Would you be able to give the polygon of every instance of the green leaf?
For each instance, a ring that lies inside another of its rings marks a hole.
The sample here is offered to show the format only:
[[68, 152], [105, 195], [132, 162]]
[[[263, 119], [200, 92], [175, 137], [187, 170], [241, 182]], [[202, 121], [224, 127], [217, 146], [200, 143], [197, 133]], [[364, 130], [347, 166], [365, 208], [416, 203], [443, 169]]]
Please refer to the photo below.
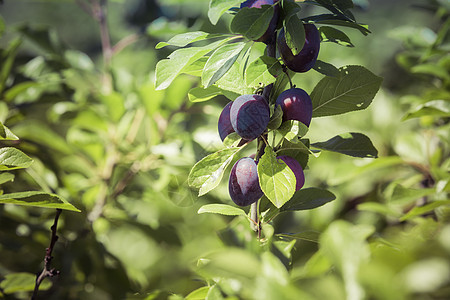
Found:
[[277, 130], [280, 134], [288, 140], [295, 143], [297, 142], [299, 137], [302, 137], [306, 135], [309, 129], [306, 125], [299, 121], [295, 120], [288, 120], [282, 123], [282, 124]]
[[280, 211], [290, 211], [307, 210], [316, 208], [321, 206], [336, 199], [336, 196], [332, 193], [330, 191], [313, 187], [301, 189], [295, 193], [291, 199], [281, 207]]
[[335, 115], [367, 108], [370, 104], [381, 86], [382, 78], [375, 75], [373, 73], [361, 66], [347, 66], [339, 69], [340, 77], [325, 77], [318, 83], [310, 95], [313, 103], [313, 117], [318, 117]]
[[402, 119], [403, 121], [411, 119], [425, 116], [442, 117], [442, 118], [446, 117], [450, 117], [450, 101], [442, 100], [433, 100], [426, 103], [420, 105], [411, 110], [407, 113], [405, 115]]
[[7, 170], [19, 169], [28, 167], [32, 164], [33, 160], [28, 156], [21, 151], [15, 148], [11, 147], [0, 148], [0, 171]]
[[155, 49], [160, 49], [169, 45], [179, 47], [184, 47], [188, 45], [189, 44], [199, 41], [212, 38], [220, 37], [223, 35], [217, 34], [212, 34], [201, 31], [193, 31], [195, 32], [190, 32], [179, 34], [173, 37], [166, 42], [160, 42], [156, 45]]
[[197, 289], [188, 294], [184, 299], [189, 300], [201, 300], [205, 299], [207, 295], [210, 288], [209, 286], [205, 286]]
[[354, 47], [354, 46], [351, 42], [350, 38], [343, 32], [339, 30], [332, 27], [326, 26], [321, 26], [319, 29], [320, 36], [322, 42], [332, 42], [343, 46], [350, 47]]
[[253, 89], [246, 86], [244, 78], [242, 73], [240, 70], [240, 64], [236, 61], [229, 70], [216, 84], [218, 87], [225, 91], [224, 95], [231, 100], [235, 100], [239, 96], [241, 95], [253, 93]]
[[355, 225], [341, 220], [333, 222], [321, 236], [319, 240], [320, 244], [320, 249], [323, 253], [335, 266], [342, 275], [344, 281], [346, 294], [348, 299], [364, 299], [364, 291], [358, 279], [359, 270], [368, 262], [370, 254], [370, 249], [366, 240], [374, 231], [374, 227], [367, 225]]
[[178, 75], [183, 72], [184, 69], [202, 57], [215, 49], [224, 43], [228, 41], [228, 39], [224, 39], [226, 40], [221, 40], [202, 47], [196, 47], [184, 48], [176, 50], [169, 55], [168, 59], [164, 59], [158, 62], [156, 68], [156, 81], [155, 85], [157, 90], [161, 90], [167, 88]]
[[367, 35], [372, 32], [368, 29], [368, 25], [364, 24], [362, 24], [350, 21], [342, 20], [335, 19], [335, 15], [318, 15], [320, 16], [316, 16], [309, 18], [306, 19], [308, 20], [312, 20], [316, 23], [321, 24], [333, 25], [347, 27], [356, 29], [360, 31], [363, 35]]
[[15, 135], [5, 126], [0, 122], [0, 140], [19, 140], [19, 138]]
[[305, 32], [304, 27], [302, 22], [296, 15], [292, 15], [283, 22], [286, 43], [290, 49], [293, 55], [297, 55], [302, 49], [305, 43]]
[[[22, 272], [20, 273], [14, 273], [6, 274], [4, 280], [0, 282], [0, 287], [5, 294], [10, 294], [18, 292], [22, 292], [33, 291], [35, 286], [36, 279], [36, 275], [29, 273]], [[52, 286], [52, 282], [48, 280], [44, 280], [39, 287], [39, 290], [48, 290]]]
[[220, 289], [217, 284], [215, 284], [210, 287], [207, 295], [205, 299], [206, 300], [220, 300], [224, 299], [220, 290]]
[[363, 134], [359, 133], [345, 133], [334, 137], [324, 142], [320, 142], [311, 144], [313, 147], [324, 150], [336, 152], [347, 155], [355, 157], [377, 158], [378, 153], [377, 149], [373, 145], [371, 141], [368, 137]]
[[303, 143], [307, 141], [300, 141], [297, 143], [292, 143], [287, 140], [283, 140], [282, 147], [276, 152], [278, 157], [279, 156], [286, 155], [291, 157], [295, 159], [299, 162], [303, 169], [305, 169], [307, 165], [309, 159], [309, 155], [312, 154], [314, 155], [308, 147]]
[[282, 67], [279, 61], [275, 58], [267, 56], [261, 56], [250, 64], [247, 68], [245, 72], [245, 81], [247, 86], [251, 87], [255, 87], [261, 84], [266, 86], [276, 81], [276, 79], [283, 71]]
[[0, 15], [0, 37], [2, 37], [5, 31], [5, 24], [3, 19]]
[[188, 179], [188, 184], [192, 187], [199, 188], [199, 197], [205, 194], [216, 187], [219, 183], [223, 176], [224, 172], [226, 168], [231, 162], [235, 154], [243, 148], [234, 147], [220, 150], [216, 152], [205, 157], [194, 165], [190, 172]]
[[246, 216], [246, 212], [242, 209], [230, 205], [222, 204], [206, 204], [208, 205], [204, 205], [198, 210], [198, 214], [205, 213], [212, 213], [225, 215], [232, 216], [240, 216], [238, 215]]
[[216, 86], [212, 85], [207, 88], [197, 87], [190, 90], [188, 94], [188, 97], [191, 102], [201, 102], [209, 100], [213, 98], [218, 95], [222, 94], [222, 90]]
[[0, 74], [0, 94], [4, 90], [6, 82], [8, 78], [20, 45], [21, 45], [22, 41], [21, 39], [17, 38], [10, 42], [9, 43], [8, 48], [0, 52], [1, 65]]
[[320, 232], [312, 230], [308, 230], [300, 232], [291, 234], [292, 233], [285, 233], [277, 234], [274, 236], [278, 237], [290, 239], [295, 239], [308, 241], [317, 243], [319, 240]]
[[406, 214], [402, 217], [401, 216], [400, 221], [404, 221], [430, 212], [439, 207], [444, 206], [449, 206], [450, 204], [450, 200], [444, 200], [442, 201], [435, 201], [427, 204], [423, 206], [417, 206], [412, 209]]
[[294, 174], [290, 168], [281, 160], [277, 159], [275, 154], [270, 146], [266, 146], [265, 151], [258, 163], [257, 168], [260, 185], [262, 190], [269, 200], [278, 208], [282, 207], [292, 196], [295, 191], [296, 179]]
[[274, 8], [271, 6], [264, 6], [261, 8], [253, 8], [245, 7], [239, 10], [237, 14], [234, 17], [231, 23], [230, 28], [233, 33], [241, 34], [251, 40], [256, 40], [262, 36], [267, 30], [274, 13]]
[[331, 64], [324, 62], [320, 60], [316, 60], [315, 64], [313, 67], [313, 69], [322, 74], [328, 76], [335, 77], [339, 77], [340, 75], [339, 69], [334, 66]]
[[427, 64], [423, 64], [417, 65], [411, 68], [411, 72], [414, 73], [424, 74], [434, 76], [444, 80], [449, 79], [450, 79], [450, 75], [448, 70], [443, 66], [436, 65], [435, 63], [425, 63]]
[[220, 47], [216, 50], [212, 54], [207, 61], [202, 74], [202, 84], [206, 89], [213, 84], [218, 80], [229, 70], [236, 60], [247, 43], [239, 42], [225, 45]]
[[390, 197], [388, 195], [388, 200], [390, 204], [398, 204], [403, 205], [408, 204], [426, 196], [432, 195], [436, 193], [436, 188], [426, 188], [418, 189], [406, 188], [398, 184], [394, 188]]
[[0, 184], [7, 183], [5, 182], [13, 181], [15, 176], [14, 175], [14, 174], [2, 172], [1, 174], [0, 172]]
[[211, 0], [209, 6], [208, 16], [210, 20], [213, 25], [216, 25], [219, 19], [226, 11], [242, 2], [242, 0]]
[[0, 204], [5, 204], [9, 203], [19, 205], [45, 208], [60, 209], [78, 212], [81, 212], [78, 209], [59, 196], [55, 194], [51, 194], [43, 192], [30, 191], [28, 192], [22, 192], [6, 194], [0, 195]]
[[282, 119], [283, 113], [281, 105], [278, 105], [274, 111], [271, 117], [267, 127], [270, 129], [274, 130], [278, 128], [279, 128], [282, 123]]

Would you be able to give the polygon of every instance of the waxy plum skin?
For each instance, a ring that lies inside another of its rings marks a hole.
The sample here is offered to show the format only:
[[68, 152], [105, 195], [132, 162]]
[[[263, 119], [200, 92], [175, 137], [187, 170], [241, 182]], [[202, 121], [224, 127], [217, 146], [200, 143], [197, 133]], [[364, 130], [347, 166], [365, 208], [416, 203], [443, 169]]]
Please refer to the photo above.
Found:
[[218, 127], [219, 135], [222, 141], [231, 133], [235, 132], [231, 124], [230, 117], [230, 112], [231, 106], [233, 102], [229, 102], [223, 109], [219, 117], [218, 123]]
[[[262, 42], [266, 44], [268, 44], [276, 41], [274, 39], [275, 35], [274, 34], [276, 29], [280, 14], [280, 8], [278, 3], [278, 0], [247, 0], [241, 4], [240, 8], [246, 7], [255, 8], [261, 8], [263, 4], [264, 5], [274, 5], [274, 13], [272, 18], [266, 31], [261, 37], [254, 41], [258, 42]], [[277, 3], [277, 5], [273, 4]]]
[[292, 88], [282, 92], [276, 99], [275, 107], [281, 105], [283, 113], [283, 121], [292, 120], [297, 120], [309, 127], [311, 122], [313, 109], [312, 105], [312, 101], [310, 97], [307, 92], [302, 89], [298, 88]]
[[276, 158], [281, 160], [291, 169], [294, 174], [296, 178], [296, 191], [300, 190], [303, 186], [305, 182], [305, 178], [304, 174], [303, 169], [298, 161], [293, 158], [289, 156], [279, 156]]
[[260, 199], [263, 195], [259, 182], [257, 170], [257, 164], [251, 157], [245, 157], [238, 160], [234, 165], [231, 171], [229, 179], [229, 192], [230, 196], [234, 203], [240, 206], [247, 206], [255, 202]]
[[309, 70], [314, 66], [318, 56], [320, 48], [320, 35], [318, 30], [314, 24], [304, 24], [305, 34], [305, 43], [301, 51], [296, 55], [294, 55], [289, 47], [286, 42], [284, 29], [281, 30], [278, 36], [277, 43], [279, 52], [283, 61], [288, 68], [293, 71], [298, 73], [305, 72]]
[[270, 111], [269, 106], [265, 98], [260, 95], [253, 94], [251, 95], [244, 95], [237, 97], [231, 105], [230, 114], [230, 119], [233, 129], [243, 138], [249, 140], [253, 140], [262, 134], [266, 129], [270, 119]]

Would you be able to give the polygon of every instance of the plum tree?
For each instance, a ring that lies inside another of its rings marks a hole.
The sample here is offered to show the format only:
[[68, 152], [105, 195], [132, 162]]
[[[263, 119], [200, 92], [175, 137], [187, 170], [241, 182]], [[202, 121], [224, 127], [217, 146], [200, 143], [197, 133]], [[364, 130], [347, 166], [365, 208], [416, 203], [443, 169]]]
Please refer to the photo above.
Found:
[[291, 50], [288, 46], [286, 42], [284, 29], [281, 29], [277, 40], [278, 48], [280, 54], [283, 61], [287, 67], [291, 70], [295, 72], [305, 72], [311, 69], [314, 65], [317, 59], [318, 54], [320, 49], [320, 36], [318, 31], [315, 25], [311, 24], [304, 24], [305, 34], [305, 43], [301, 51], [296, 55], [293, 54]]
[[[246, 7], [255, 8], [261, 8], [263, 4], [264, 5], [274, 5], [274, 13], [272, 18], [265, 33], [259, 38], [255, 41], [259, 42], [263, 42], [267, 44], [274, 42], [273, 37], [274, 39], [274, 33], [276, 29], [280, 14], [280, 8], [278, 4], [278, 0], [247, 0], [241, 4], [240, 8]], [[273, 4], [277, 3], [277, 5]]]
[[281, 105], [283, 112], [283, 121], [290, 120], [297, 120], [301, 122], [307, 126], [309, 126], [312, 118], [312, 101], [308, 93], [302, 89], [298, 88], [292, 88], [282, 92], [276, 99], [276, 106]]
[[230, 119], [233, 129], [243, 138], [249, 140], [253, 140], [262, 134], [266, 129], [270, 119], [270, 111], [269, 106], [265, 98], [260, 95], [254, 94], [244, 95], [237, 97], [235, 101], [232, 103], [230, 111]]
[[262, 197], [263, 193], [260, 186], [258, 176], [257, 169], [257, 165], [253, 158], [245, 157], [238, 160], [234, 165], [231, 171], [229, 179], [229, 192], [230, 196], [234, 203], [240, 206], [247, 206], [255, 202]]
[[293, 158], [289, 156], [278, 156], [277, 159], [281, 159], [293, 172], [296, 178], [296, 191], [297, 191], [302, 188], [305, 182], [305, 178], [304, 174], [303, 169], [298, 161]]
[[223, 109], [219, 117], [218, 123], [218, 127], [219, 135], [222, 141], [227, 137], [230, 133], [235, 132], [231, 124], [230, 117], [230, 109], [233, 102], [229, 102]]

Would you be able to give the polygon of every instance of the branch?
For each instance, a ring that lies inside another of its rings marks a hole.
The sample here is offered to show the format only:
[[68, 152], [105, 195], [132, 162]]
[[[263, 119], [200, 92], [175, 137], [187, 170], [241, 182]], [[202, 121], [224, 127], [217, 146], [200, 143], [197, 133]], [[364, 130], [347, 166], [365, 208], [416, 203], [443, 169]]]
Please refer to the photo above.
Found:
[[59, 217], [63, 209], [56, 209], [56, 213], [53, 225], [51, 227], [51, 231], [52, 231], [50, 244], [48, 248], [46, 248], [46, 254], [44, 258], [44, 268], [41, 273], [37, 276], [33, 293], [31, 299], [33, 300], [37, 299], [37, 295], [39, 287], [43, 280], [47, 277], [51, 277], [59, 275], [59, 271], [53, 268], [51, 268], [52, 252], [55, 244], [58, 239], [58, 237], [56, 233], [57, 229], [57, 225]]

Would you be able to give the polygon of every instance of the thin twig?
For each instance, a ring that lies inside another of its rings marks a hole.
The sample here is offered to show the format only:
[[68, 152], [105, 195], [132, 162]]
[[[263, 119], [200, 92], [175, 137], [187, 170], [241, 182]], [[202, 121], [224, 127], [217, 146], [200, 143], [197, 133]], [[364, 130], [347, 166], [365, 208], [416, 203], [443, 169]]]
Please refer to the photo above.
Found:
[[51, 277], [59, 275], [59, 271], [51, 267], [52, 256], [52, 252], [55, 244], [58, 239], [57, 233], [57, 225], [59, 217], [62, 211], [61, 209], [56, 209], [56, 213], [53, 225], [51, 227], [51, 233], [52, 231], [51, 237], [50, 244], [48, 248], [46, 248], [46, 254], [44, 260], [44, 268], [40, 274], [36, 276], [35, 287], [31, 299], [33, 300], [37, 299], [37, 295], [39, 287], [43, 280], [47, 277]]

